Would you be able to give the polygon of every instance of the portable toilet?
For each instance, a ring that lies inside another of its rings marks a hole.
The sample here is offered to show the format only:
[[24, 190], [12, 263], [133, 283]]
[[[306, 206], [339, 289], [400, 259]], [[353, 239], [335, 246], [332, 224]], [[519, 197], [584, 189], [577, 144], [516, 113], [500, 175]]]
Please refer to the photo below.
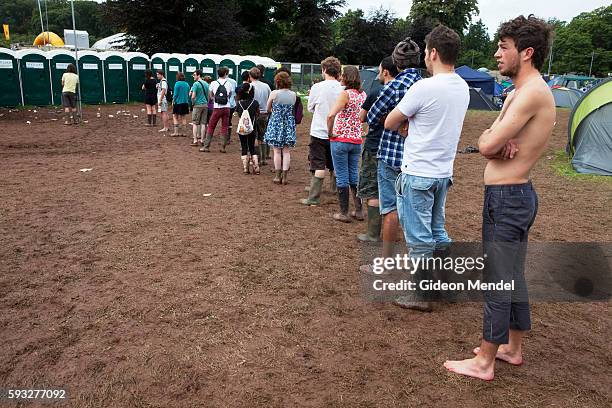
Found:
[[240, 56], [231, 54], [228, 54], [223, 56], [223, 60], [220, 61], [219, 66], [225, 66], [229, 68], [229, 77], [233, 78], [235, 81], [237, 78], [237, 68], [238, 70], [239, 61], [241, 58]]
[[61, 80], [69, 64], [75, 64], [74, 52], [70, 51], [67, 49], [56, 49], [46, 52], [46, 57], [49, 61], [51, 73], [51, 85], [54, 105], [61, 105], [62, 101], [61, 102], [62, 89], [63, 89]]
[[205, 54], [203, 59], [199, 62], [202, 69], [203, 75], [210, 75], [213, 79], [213, 80], [217, 79], [217, 68], [219, 64], [223, 59], [221, 55], [217, 54]]
[[238, 73], [237, 75], [240, 79], [240, 75], [245, 71], [247, 71], [256, 66], [259, 62], [259, 61], [258, 57], [250, 55], [239, 58]]
[[193, 72], [198, 69], [200, 69], [200, 60], [202, 60], [204, 56], [201, 54], [190, 54], [185, 57], [184, 63], [184, 72], [186, 77], [186, 81], [188, 82], [190, 86], [193, 84]]
[[105, 84], [104, 88], [105, 94], [105, 101], [108, 103], [126, 103], [128, 100], [128, 93], [127, 62], [124, 57], [125, 53], [114, 51], [106, 51], [99, 54], [99, 56], [103, 63], [104, 71], [104, 78]]
[[168, 60], [167, 58], [167, 63], [168, 71], [166, 76], [170, 89], [173, 89], [176, 82], [176, 73], [183, 70], [182, 65], [183, 65], [182, 60], [184, 54], [170, 54]]
[[21, 81], [23, 93], [24, 105], [36, 105], [38, 106], [51, 105], [53, 101], [51, 89], [51, 82], [49, 64], [45, 53], [37, 49], [23, 49], [16, 52], [16, 56], [19, 61], [19, 68], [21, 72]]
[[0, 48], [0, 106], [5, 107], [14, 107], [23, 104], [21, 90], [21, 84], [19, 72], [20, 71], [17, 58], [15, 52], [9, 49], [4, 48]]
[[259, 61], [258, 64], [262, 64], [265, 68], [264, 79], [270, 83], [274, 84], [274, 75], [276, 71], [280, 66], [280, 64], [272, 59], [268, 57], [258, 57]]
[[81, 98], [83, 103], [92, 104], [98, 104], [106, 102], [105, 97], [105, 87], [103, 63], [98, 53], [94, 51], [83, 50], [78, 52], [79, 73], [80, 77], [79, 79], [81, 91]]
[[166, 78], [168, 75], [167, 65], [166, 63], [170, 55], [171, 54], [163, 53], [156, 53], [151, 56], [151, 68], [154, 72], [158, 70], [162, 70], [165, 72]]
[[[144, 75], [146, 70], [149, 69], [149, 58], [146, 54], [138, 52], [129, 52], [124, 55], [127, 62], [128, 90], [128, 97], [129, 101], [138, 102], [144, 102], [144, 93], [141, 89], [145, 79]], [[156, 78], [155, 70], [153, 70], [153, 77]]]

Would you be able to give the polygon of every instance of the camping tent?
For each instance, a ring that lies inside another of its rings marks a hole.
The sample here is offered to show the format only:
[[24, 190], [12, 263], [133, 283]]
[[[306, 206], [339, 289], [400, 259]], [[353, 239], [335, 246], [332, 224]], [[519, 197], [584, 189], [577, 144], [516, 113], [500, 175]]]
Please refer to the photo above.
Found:
[[455, 69], [455, 72], [460, 76], [467, 82], [470, 87], [476, 88], [480, 88], [485, 94], [490, 95], [494, 95], [495, 90], [494, 86], [495, 82], [494, 78], [487, 73], [478, 71], [464, 65]]
[[122, 49], [126, 48], [126, 33], [117, 33], [99, 40], [94, 43], [91, 48], [102, 51], [117, 49]]
[[556, 87], [551, 89], [555, 102], [556, 107], [568, 108], [572, 108], [578, 101], [582, 95], [582, 92], [576, 89], [571, 89], [563, 87]]
[[484, 94], [481, 89], [477, 88], [470, 87], [469, 90], [470, 95], [470, 99], [468, 109], [479, 110], [489, 110], [487, 111], [497, 110], [491, 99], [491, 97]]
[[0, 106], [7, 107], [14, 107], [20, 104], [23, 104], [21, 92], [21, 85], [18, 62], [15, 52], [9, 49], [4, 48], [0, 48]]
[[[127, 62], [128, 70], [128, 87], [129, 101], [144, 102], [144, 93], [141, 88], [145, 79], [144, 74], [147, 69], [149, 69], [149, 58], [146, 54], [137, 52], [130, 52], [124, 55]], [[155, 72], [153, 72], [153, 76], [155, 77]]]
[[74, 52], [64, 49], [58, 49], [56, 50], [48, 51], [45, 57], [49, 60], [51, 68], [51, 81], [53, 96], [53, 101], [55, 105], [61, 105], [62, 85], [61, 79], [69, 64], [75, 64]]
[[607, 79], [590, 89], [575, 105], [570, 116], [568, 127], [568, 152], [572, 157], [572, 163], [577, 172], [612, 176], [612, 79]]
[[27, 105], [36, 105], [40, 106], [52, 104], [51, 79], [49, 65], [45, 52], [35, 49], [24, 49], [16, 52], [15, 55], [19, 61], [20, 67], [24, 104]]
[[558, 76], [548, 82], [549, 87], [564, 87], [574, 89], [580, 89], [584, 87], [588, 87], [592, 82], [597, 81], [597, 79], [592, 77], [583, 76], [575, 75], [561, 75], [563, 76]]
[[379, 83], [378, 78], [378, 70], [371, 68], [366, 68], [359, 71], [361, 81], [362, 89], [365, 93], [369, 95], [372, 88], [376, 87], [376, 84]]

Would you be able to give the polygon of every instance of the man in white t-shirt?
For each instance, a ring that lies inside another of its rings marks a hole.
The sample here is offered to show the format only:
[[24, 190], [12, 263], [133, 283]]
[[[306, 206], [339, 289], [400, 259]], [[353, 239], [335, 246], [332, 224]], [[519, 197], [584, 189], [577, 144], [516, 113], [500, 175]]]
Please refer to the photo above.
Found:
[[341, 63], [336, 57], [328, 57], [321, 62], [321, 67], [324, 80], [312, 86], [308, 101], [308, 110], [313, 113], [310, 132], [309, 154], [310, 170], [312, 174], [310, 189], [308, 198], [300, 200], [303, 205], [318, 205], [320, 201], [320, 195], [326, 168], [330, 171], [330, 177], [331, 191], [335, 189], [335, 178], [333, 174], [333, 164], [327, 126], [327, 117], [332, 107], [335, 103], [343, 88], [338, 79], [341, 72]]
[[[396, 183], [398, 213], [411, 257], [432, 257], [435, 250], [445, 250], [451, 241], [445, 229], [445, 202], [448, 189], [452, 185], [453, 165], [457, 148], [469, 102], [469, 88], [466, 82], [453, 71], [460, 46], [460, 36], [448, 27], [440, 25], [426, 36], [425, 64], [432, 77], [417, 82], [410, 88], [394, 110], [388, 116], [385, 122], [385, 128], [393, 130], [400, 129], [400, 133], [405, 136], [404, 151], [400, 175]], [[400, 306], [421, 310], [430, 310], [429, 304], [425, 302], [410, 302], [401, 297], [395, 302]]]
[[214, 98], [214, 108], [207, 127], [207, 135], [203, 147], [199, 150], [208, 153], [211, 141], [218, 121], [221, 120], [221, 131], [222, 145], [220, 151], [225, 154], [225, 149], [228, 143], [228, 132], [230, 117], [231, 95], [235, 93], [235, 89], [231, 81], [227, 78], [229, 71], [228, 67], [222, 66], [218, 68], [218, 79], [214, 81], [210, 84], [209, 98]]

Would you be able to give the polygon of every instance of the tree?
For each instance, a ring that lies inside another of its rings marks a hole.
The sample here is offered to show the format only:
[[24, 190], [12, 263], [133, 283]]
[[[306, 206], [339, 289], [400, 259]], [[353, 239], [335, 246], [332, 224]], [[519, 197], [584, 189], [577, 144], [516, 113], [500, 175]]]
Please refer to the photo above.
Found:
[[339, 14], [338, 9], [345, 4], [345, 0], [282, 0], [280, 6], [285, 10], [289, 10], [290, 15], [287, 21], [289, 27], [285, 39], [281, 41], [274, 53], [277, 58], [290, 61], [319, 61], [330, 53], [333, 43], [331, 23]]
[[468, 27], [473, 16], [477, 15], [479, 11], [477, 4], [477, 0], [414, 0], [411, 8], [410, 15], [413, 22], [416, 20], [426, 21], [428, 18], [434, 21], [434, 25], [440, 23], [445, 25], [454, 30], [461, 35]]
[[470, 24], [469, 28], [463, 39], [460, 53], [457, 65], [468, 65], [474, 68], [477, 67], [492, 67], [494, 61], [493, 57], [494, 53], [491, 46], [491, 41], [488, 34], [487, 29], [483, 22], [479, 19], [476, 23]]
[[129, 35], [128, 46], [151, 54], [157, 52], [200, 53], [214, 52], [219, 54], [240, 52], [242, 43], [250, 40], [250, 35], [244, 27], [238, 23], [236, 16], [239, 11], [237, 3], [232, 0], [227, 0], [221, 8], [217, 3], [204, 0], [181, 0], [170, 2], [159, 0], [109, 0], [106, 4], [106, 16], [108, 20], [113, 22]]
[[366, 17], [361, 9], [354, 11], [350, 10], [343, 16], [338, 19], [333, 23], [335, 44], [332, 53], [344, 63], [351, 64], [378, 65], [383, 58], [391, 53], [397, 41], [396, 26], [396, 19], [391, 11], [381, 8], [370, 12]]

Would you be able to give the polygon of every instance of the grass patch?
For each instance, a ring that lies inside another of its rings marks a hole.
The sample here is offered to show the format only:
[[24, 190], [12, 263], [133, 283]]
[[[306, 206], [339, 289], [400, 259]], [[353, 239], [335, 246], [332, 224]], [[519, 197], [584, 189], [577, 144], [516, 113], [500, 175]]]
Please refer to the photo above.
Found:
[[608, 183], [612, 184], [612, 177], [608, 176], [595, 175], [591, 174], [584, 174], [576, 172], [571, 163], [571, 159], [566, 154], [565, 150], [560, 150], [553, 153], [553, 157], [550, 161], [551, 165], [559, 175], [570, 180], [585, 181], [590, 181]]

